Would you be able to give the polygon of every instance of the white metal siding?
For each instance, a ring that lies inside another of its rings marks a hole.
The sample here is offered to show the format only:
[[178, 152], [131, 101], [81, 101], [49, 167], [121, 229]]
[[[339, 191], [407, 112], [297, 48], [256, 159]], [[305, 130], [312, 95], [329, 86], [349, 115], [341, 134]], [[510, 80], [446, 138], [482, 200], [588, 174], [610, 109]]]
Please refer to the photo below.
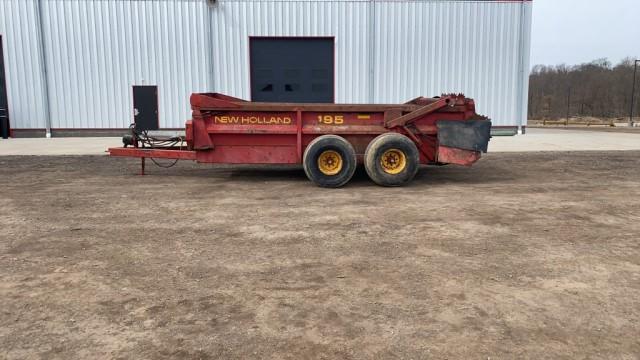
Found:
[[[433, 96], [451, 92], [462, 92], [476, 100], [478, 112], [486, 114], [492, 118], [494, 126], [510, 126], [522, 124], [522, 113], [519, 107], [522, 94], [526, 94], [521, 77], [521, 40], [522, 9], [529, 4], [510, 2], [438, 1], [415, 1], [399, 3], [395, 1], [376, 1], [375, 6], [375, 83], [374, 102], [402, 102], [420, 95]], [[528, 76], [528, 68], [523, 72]]]
[[202, 92], [209, 88], [207, 72], [207, 6], [204, 1], [198, 0], [125, 1], [121, 0], [45, 0], [43, 4], [44, 32], [49, 87], [52, 128], [125, 128], [133, 121], [132, 106], [132, 85], [158, 85], [160, 127], [165, 128], [182, 128], [186, 119], [190, 118], [189, 95], [193, 92]]
[[477, 101], [478, 111], [492, 117], [496, 126], [526, 125], [526, 118], [531, 12], [531, 2], [422, 0], [329, 0], [219, 0], [210, 6], [206, 0], [42, 0], [44, 49], [48, 76], [45, 81], [38, 38], [37, 0], [0, 0], [0, 31], [3, 37], [12, 128], [45, 128], [45, 82], [48, 86], [52, 128], [125, 128], [132, 120], [132, 85], [158, 85], [160, 126], [164, 128], [182, 128], [190, 113], [188, 99], [191, 92], [215, 91], [250, 99], [249, 36], [326, 36], [335, 38], [335, 97], [337, 103], [401, 102], [419, 95], [431, 96], [446, 92], [463, 92]]
[[37, 2], [32, 0], [0, 0], [0, 35], [2, 35], [10, 124], [12, 128], [41, 129], [45, 128], [45, 115], [43, 69], [40, 62], [40, 42], [38, 38], [38, 27]]
[[335, 37], [335, 94], [336, 102], [368, 102], [369, 72], [369, 28], [368, 3], [360, 1], [304, 1], [300, 2], [288, 1], [219, 1], [212, 9], [213, 42], [212, 40], [214, 90], [238, 97], [249, 99], [251, 95], [249, 73], [249, 36]]
[[476, 100], [478, 111], [492, 117], [494, 126], [509, 126], [526, 125], [526, 118], [530, 8], [530, 2], [454, 1], [433, 0], [417, 1], [337, 1], [221, 0], [213, 8], [214, 90], [249, 99], [250, 95], [249, 64], [249, 36], [334, 36], [336, 44], [336, 103], [368, 102], [387, 103], [403, 102], [420, 95], [433, 96], [451, 92], [462, 92]]

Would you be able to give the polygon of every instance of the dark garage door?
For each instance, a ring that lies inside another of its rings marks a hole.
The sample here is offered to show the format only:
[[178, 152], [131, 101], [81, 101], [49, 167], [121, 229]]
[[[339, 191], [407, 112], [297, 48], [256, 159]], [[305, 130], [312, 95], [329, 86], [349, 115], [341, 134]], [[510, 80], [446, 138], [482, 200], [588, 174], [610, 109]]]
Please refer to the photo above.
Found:
[[330, 103], [334, 102], [334, 40], [330, 38], [250, 38], [251, 94], [253, 101], [281, 102], [301, 102]]

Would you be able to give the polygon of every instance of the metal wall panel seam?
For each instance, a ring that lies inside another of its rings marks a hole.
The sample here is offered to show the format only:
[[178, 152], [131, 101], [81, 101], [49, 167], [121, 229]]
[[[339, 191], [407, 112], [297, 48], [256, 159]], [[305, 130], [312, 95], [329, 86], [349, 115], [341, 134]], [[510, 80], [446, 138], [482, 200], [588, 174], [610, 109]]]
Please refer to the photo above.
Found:
[[529, 84], [530, 62], [531, 40], [531, 32], [532, 10], [533, 2], [529, 2], [527, 3], [523, 3], [525, 13], [523, 29], [522, 35], [523, 35], [523, 51], [522, 55], [523, 63], [523, 72], [522, 76], [523, 82], [521, 85], [520, 94], [522, 106], [519, 115], [522, 122], [522, 126], [526, 126], [528, 122], [528, 104]]
[[42, 0], [37, 0], [37, 18], [38, 20], [37, 33], [36, 37], [39, 44], [39, 48], [40, 68], [44, 90], [43, 93], [43, 102], [46, 137], [51, 138], [51, 122], [50, 105], [48, 81], [48, 77], [46, 57], [46, 52], [43, 34], [43, 23]]
[[[214, 80], [213, 57], [213, 52], [214, 50], [212, 46], [208, 51], [205, 51], [207, 67], [208, 71], [207, 72], [207, 88], [211, 90], [214, 86]], [[207, 19], [206, 44], [213, 44], [213, 8], [214, 5], [207, 2], [206, 9]]]

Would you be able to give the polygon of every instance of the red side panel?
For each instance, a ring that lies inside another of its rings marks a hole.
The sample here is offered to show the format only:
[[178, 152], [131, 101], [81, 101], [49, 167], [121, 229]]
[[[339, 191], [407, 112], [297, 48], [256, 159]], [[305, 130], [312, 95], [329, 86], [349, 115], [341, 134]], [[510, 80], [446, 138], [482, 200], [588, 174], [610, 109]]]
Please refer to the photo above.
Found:
[[243, 164], [295, 164], [299, 163], [296, 151], [295, 143], [289, 146], [278, 145], [274, 146], [250, 145], [216, 145], [214, 150], [196, 152], [196, 160], [201, 163]]
[[477, 151], [473, 151], [460, 149], [456, 148], [443, 146], [438, 146], [438, 156], [437, 161], [441, 163], [464, 165], [465, 166], [470, 166], [481, 158], [481, 153]]
[[237, 108], [241, 106], [239, 103], [247, 102], [243, 100], [222, 94], [214, 93], [195, 93], [191, 95], [190, 100], [193, 109], [212, 108]]

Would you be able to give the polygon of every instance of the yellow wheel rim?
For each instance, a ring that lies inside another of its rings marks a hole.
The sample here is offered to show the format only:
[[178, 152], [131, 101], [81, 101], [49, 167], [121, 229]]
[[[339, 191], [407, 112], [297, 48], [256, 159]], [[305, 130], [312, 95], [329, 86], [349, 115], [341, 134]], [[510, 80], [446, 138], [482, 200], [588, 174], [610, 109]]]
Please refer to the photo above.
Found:
[[338, 152], [331, 150], [326, 150], [320, 154], [317, 160], [319, 169], [324, 175], [331, 176], [338, 174], [342, 169], [343, 165], [343, 161], [342, 157]]
[[380, 159], [380, 163], [384, 172], [395, 175], [400, 173], [406, 168], [407, 162], [406, 156], [403, 151], [396, 149], [389, 149], [383, 153]]

